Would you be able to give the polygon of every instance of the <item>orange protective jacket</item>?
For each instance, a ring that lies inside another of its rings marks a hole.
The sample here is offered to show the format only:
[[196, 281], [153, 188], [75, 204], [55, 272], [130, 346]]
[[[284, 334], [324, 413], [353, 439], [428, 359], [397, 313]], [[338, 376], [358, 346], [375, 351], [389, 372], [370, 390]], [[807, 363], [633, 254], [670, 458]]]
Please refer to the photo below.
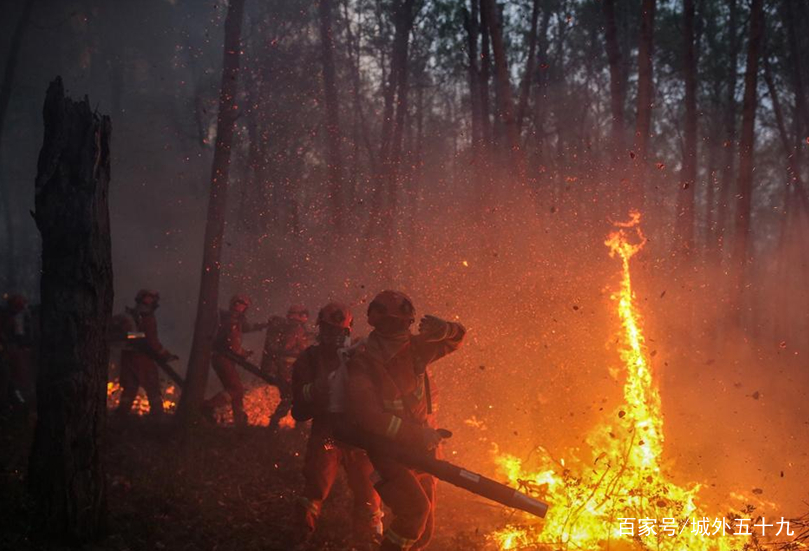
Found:
[[[170, 354], [164, 347], [159, 339], [156, 318], [154, 313], [140, 313], [135, 309], [127, 308], [127, 314], [135, 325], [133, 329], [144, 333], [144, 340], [149, 349], [158, 357], [164, 357]], [[136, 357], [138, 361], [149, 362], [153, 362], [150, 356], [135, 349], [131, 350], [125, 348], [124, 353]]]
[[275, 362], [282, 359], [287, 360], [293, 360], [302, 354], [309, 344], [309, 336], [303, 324], [292, 320], [275, 316], [271, 318], [265, 339], [261, 369], [270, 370]]
[[327, 351], [320, 345], [314, 345], [307, 348], [296, 360], [292, 369], [292, 385], [293, 395], [292, 416], [297, 421], [304, 421], [315, 418], [317, 423], [327, 415], [329, 402], [328, 389], [328, 376], [340, 366], [340, 360], [337, 351]]
[[243, 333], [258, 331], [264, 328], [264, 324], [260, 324], [249, 323], [244, 314], [239, 314], [226, 310], [221, 310], [219, 326], [214, 342], [216, 348], [229, 351], [240, 356], [246, 356], [247, 353], [242, 346], [243, 338]]
[[428, 404], [426, 372], [427, 365], [456, 350], [463, 340], [465, 329], [458, 323], [449, 323], [450, 329], [444, 340], [428, 342], [423, 335], [411, 335], [399, 344], [391, 343], [374, 331], [369, 336], [366, 342], [358, 347], [348, 362], [349, 379], [348, 392], [349, 414], [352, 422], [365, 431], [396, 441], [404, 445], [423, 446], [423, 428], [428, 422]]

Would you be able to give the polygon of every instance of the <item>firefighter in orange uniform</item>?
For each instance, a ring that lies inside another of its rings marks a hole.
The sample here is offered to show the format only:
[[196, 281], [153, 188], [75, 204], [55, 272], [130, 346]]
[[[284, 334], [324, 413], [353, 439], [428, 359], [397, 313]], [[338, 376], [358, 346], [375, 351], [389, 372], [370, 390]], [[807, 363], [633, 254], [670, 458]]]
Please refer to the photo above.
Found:
[[355, 543], [358, 548], [365, 548], [373, 544], [381, 537], [382, 529], [380, 500], [370, 480], [373, 469], [365, 451], [333, 441], [333, 422], [329, 409], [329, 379], [341, 365], [341, 349], [349, 344], [350, 335], [353, 318], [349, 308], [343, 304], [332, 302], [323, 307], [318, 314], [318, 344], [309, 347], [297, 358], [292, 371], [292, 387], [293, 395], [292, 414], [294, 419], [300, 422], [312, 420], [303, 473], [305, 478], [304, 490], [298, 501], [298, 525], [301, 540], [306, 542], [314, 531], [324, 501], [329, 494], [341, 464], [345, 469], [348, 483], [354, 496], [353, 527]]
[[[120, 382], [123, 390], [116, 413], [120, 415], [129, 414], [139, 387], [144, 387], [150, 407], [150, 415], [160, 416], [164, 411], [157, 365], [150, 355], [136, 349], [124, 348], [121, 353], [121, 367]], [[155, 312], [159, 306], [160, 295], [155, 291], [143, 289], [136, 294], [134, 308], [127, 307], [124, 316], [127, 329], [143, 333], [145, 345], [153, 354], [166, 360], [173, 360], [178, 358], [164, 348], [158, 336]]]
[[309, 318], [309, 313], [307, 307], [300, 305], [293, 305], [288, 310], [286, 318], [276, 316], [271, 318], [265, 340], [261, 365], [261, 369], [270, 374], [277, 376], [281, 382], [279, 389], [281, 400], [270, 419], [269, 426], [272, 430], [277, 429], [281, 420], [289, 413], [293, 398], [291, 389], [292, 365], [309, 344], [309, 334], [305, 328]]
[[[456, 350], [463, 340], [465, 329], [459, 324], [445, 321], [430, 315], [421, 318], [417, 335], [411, 334], [410, 327], [415, 320], [415, 310], [408, 296], [396, 291], [382, 291], [368, 306], [368, 322], [374, 328], [366, 342], [351, 355], [348, 364], [348, 407], [351, 421], [360, 429], [391, 440], [400, 445], [436, 453], [442, 437], [427, 421], [432, 410], [427, 365]], [[392, 511], [393, 521], [385, 533], [380, 550], [424, 549], [432, 537], [435, 494], [435, 479], [430, 475], [412, 469], [385, 457], [370, 453], [370, 458], [375, 469], [376, 489], [384, 502]]]
[[204, 402], [203, 407], [203, 413], [208, 419], [212, 418], [216, 408], [231, 404], [234, 424], [241, 426], [247, 425], [247, 415], [244, 410], [243, 400], [244, 396], [244, 388], [234, 362], [216, 351], [223, 350], [244, 358], [250, 357], [253, 352], [243, 348], [242, 341], [243, 333], [262, 330], [267, 327], [267, 323], [252, 324], [247, 321], [246, 312], [251, 304], [249, 298], [243, 295], [235, 295], [230, 300], [229, 309], [221, 311], [219, 327], [213, 343], [212, 366], [223, 386], [223, 390]]

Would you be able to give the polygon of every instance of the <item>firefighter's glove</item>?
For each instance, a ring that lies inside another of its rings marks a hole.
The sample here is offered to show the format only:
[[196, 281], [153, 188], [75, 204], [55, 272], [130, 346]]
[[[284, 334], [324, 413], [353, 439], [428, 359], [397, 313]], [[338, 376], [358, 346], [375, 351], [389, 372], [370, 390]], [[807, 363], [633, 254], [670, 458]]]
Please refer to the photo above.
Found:
[[441, 434], [436, 430], [429, 427], [422, 427], [422, 441], [424, 445], [427, 450], [433, 450], [437, 448], [443, 438]]
[[445, 339], [451, 334], [451, 325], [447, 322], [437, 317], [430, 315], [426, 315], [421, 318], [418, 326], [419, 334], [423, 335], [428, 342], [437, 342]]
[[250, 358], [253, 354], [254, 352], [251, 350], [242, 350], [241, 356], [246, 359], [246, 358]]

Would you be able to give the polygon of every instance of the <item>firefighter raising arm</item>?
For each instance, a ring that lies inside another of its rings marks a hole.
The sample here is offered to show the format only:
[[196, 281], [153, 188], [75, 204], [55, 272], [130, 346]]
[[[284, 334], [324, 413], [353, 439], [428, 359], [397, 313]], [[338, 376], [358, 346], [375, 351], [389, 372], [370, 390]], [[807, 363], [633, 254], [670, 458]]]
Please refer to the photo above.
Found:
[[425, 365], [434, 362], [459, 348], [465, 335], [465, 329], [461, 324], [447, 321], [431, 315], [426, 315], [421, 318], [418, 328], [419, 332], [413, 339], [418, 355]]
[[[391, 441], [403, 447], [425, 451], [437, 448], [442, 438], [441, 434], [429, 426], [430, 400], [426, 368], [428, 364], [457, 349], [466, 333], [461, 325], [430, 316], [422, 317], [417, 336], [410, 333], [410, 327], [415, 321], [415, 310], [408, 296], [396, 291], [383, 291], [369, 304], [368, 323], [374, 328], [364, 345], [356, 350], [349, 360], [348, 408], [350, 418], [356, 428]], [[394, 518], [385, 532], [380, 551], [400, 551], [426, 548], [432, 535], [435, 491], [435, 481], [432, 476], [402, 464], [382, 454], [369, 453], [369, 457], [380, 479], [375, 488], [391, 510]]]
[[442, 438], [426, 423], [429, 405], [426, 394], [426, 366], [459, 348], [466, 330], [459, 324], [446, 321], [428, 314], [420, 320], [418, 335], [411, 335], [409, 328], [415, 320], [415, 311], [409, 298], [404, 294], [394, 291], [383, 291], [369, 305], [368, 322], [374, 328], [365, 345], [359, 348], [349, 361], [349, 401], [355, 423], [367, 431], [402, 443], [431, 449], [437, 446]]

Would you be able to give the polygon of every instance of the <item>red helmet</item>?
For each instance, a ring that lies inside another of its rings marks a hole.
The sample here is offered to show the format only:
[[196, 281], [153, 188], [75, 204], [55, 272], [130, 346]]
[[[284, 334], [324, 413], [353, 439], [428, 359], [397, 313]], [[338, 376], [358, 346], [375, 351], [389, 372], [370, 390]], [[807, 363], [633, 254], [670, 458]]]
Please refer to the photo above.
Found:
[[401, 292], [389, 290], [385, 290], [378, 294], [369, 305], [368, 310], [368, 320], [370, 325], [375, 326], [379, 320], [389, 317], [406, 320], [410, 323], [415, 322], [415, 309], [411, 300], [408, 296]]
[[317, 325], [327, 324], [338, 328], [347, 329], [351, 329], [353, 322], [353, 316], [348, 306], [337, 302], [330, 302], [319, 311], [317, 321]]
[[135, 299], [135, 302], [139, 304], [143, 302], [147, 297], [152, 297], [154, 303], [158, 303], [160, 298], [159, 293], [153, 290], [146, 289], [142, 289], [137, 292]]
[[287, 318], [291, 319], [298, 318], [304, 318], [302, 317], [308, 318], [309, 314], [308, 310], [305, 306], [298, 304], [299, 305], [294, 305], [289, 308], [287, 314]]
[[232, 296], [229, 305], [232, 309], [235, 305], [240, 303], [244, 305], [249, 308], [251, 306], [251, 302], [249, 296], [237, 294]]
[[11, 294], [6, 296], [6, 302], [9, 308], [14, 312], [19, 312], [25, 309], [28, 303], [27, 299], [23, 295], [19, 294]]

